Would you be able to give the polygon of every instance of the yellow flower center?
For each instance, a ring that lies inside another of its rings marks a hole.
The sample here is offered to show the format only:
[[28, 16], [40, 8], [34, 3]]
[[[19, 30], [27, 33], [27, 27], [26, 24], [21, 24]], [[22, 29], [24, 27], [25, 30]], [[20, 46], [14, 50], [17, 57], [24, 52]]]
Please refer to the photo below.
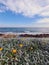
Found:
[[12, 50], [13, 53], [17, 53], [17, 50], [15, 49]]
[[2, 49], [4, 48], [0, 48], [0, 51], [4, 50]]
[[19, 44], [20, 47], [23, 47], [23, 44]]

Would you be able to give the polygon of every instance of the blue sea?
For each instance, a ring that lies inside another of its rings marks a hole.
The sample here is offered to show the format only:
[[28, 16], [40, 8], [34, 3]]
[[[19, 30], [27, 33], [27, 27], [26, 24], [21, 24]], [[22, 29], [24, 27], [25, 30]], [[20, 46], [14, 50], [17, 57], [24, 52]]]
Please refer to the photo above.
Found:
[[33, 34], [31, 33], [35, 34], [44, 33], [44, 34], [47, 33], [49, 34], [49, 28], [45, 28], [33, 27], [0, 27], [0, 33], [11, 33], [9, 32], [16, 33], [26, 33], [31, 34], [29, 33]]

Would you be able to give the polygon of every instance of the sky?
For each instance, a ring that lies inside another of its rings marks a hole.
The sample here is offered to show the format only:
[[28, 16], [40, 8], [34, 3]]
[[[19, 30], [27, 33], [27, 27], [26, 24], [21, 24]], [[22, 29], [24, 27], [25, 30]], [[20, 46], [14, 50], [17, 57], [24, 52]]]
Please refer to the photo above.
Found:
[[0, 0], [0, 27], [49, 27], [49, 0]]

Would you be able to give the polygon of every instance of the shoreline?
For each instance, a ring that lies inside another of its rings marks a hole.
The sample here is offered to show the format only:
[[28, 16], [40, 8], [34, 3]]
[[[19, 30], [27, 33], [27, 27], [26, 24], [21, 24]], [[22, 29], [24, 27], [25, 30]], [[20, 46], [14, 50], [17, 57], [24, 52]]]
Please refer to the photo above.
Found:
[[0, 33], [0, 39], [1, 37], [4, 38], [16, 38], [21, 37], [19, 38], [24, 37], [30, 37], [33, 38], [31, 37], [36, 38], [49, 38], [49, 34], [41, 34], [43, 33], [37, 34], [35, 34], [31, 33], [33, 34], [25, 33]]

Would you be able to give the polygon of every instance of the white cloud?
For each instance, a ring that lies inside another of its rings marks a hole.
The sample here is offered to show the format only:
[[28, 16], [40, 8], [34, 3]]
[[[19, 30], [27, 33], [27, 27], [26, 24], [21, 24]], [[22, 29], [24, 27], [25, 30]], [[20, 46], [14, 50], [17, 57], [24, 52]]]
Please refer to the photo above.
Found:
[[[31, 15], [31, 17], [37, 14], [44, 16], [49, 16], [49, 0], [0, 0], [0, 3], [4, 4], [6, 9], [3, 10], [8, 10], [12, 11], [16, 13], [21, 13], [26, 16], [30, 17]], [[0, 8], [0, 10], [1, 10], [1, 9]], [[48, 11], [48, 12], [47, 13], [47, 11]]]
[[49, 16], [49, 5], [46, 6], [41, 10], [40, 15], [45, 16]]
[[42, 18], [44, 19], [40, 19], [39, 21], [32, 23], [33, 27], [49, 27], [49, 18]]
[[[44, 16], [42, 17], [49, 16], [49, 0], [0, 0], [0, 3], [4, 5], [1, 5], [0, 8], [0, 12], [5, 12], [3, 11], [9, 10], [15, 13], [20, 13], [25, 16], [31, 17], [35, 17], [33, 16], [37, 14], [38, 15]], [[49, 27], [49, 18], [44, 18], [42, 19], [38, 20], [40, 21], [35, 22], [32, 24], [27, 25], [25, 26], [29, 26], [32, 27], [30, 26], [37, 27]], [[23, 24], [22, 28], [24, 26], [25, 27]], [[13, 26], [13, 25], [12, 24], [12, 26]], [[16, 25], [15, 24], [15, 26], [16, 26]], [[20, 25], [20, 27], [21, 27], [21, 26]]]
[[36, 23], [47, 23], [48, 25], [49, 21], [49, 18], [44, 18], [39, 21]]

